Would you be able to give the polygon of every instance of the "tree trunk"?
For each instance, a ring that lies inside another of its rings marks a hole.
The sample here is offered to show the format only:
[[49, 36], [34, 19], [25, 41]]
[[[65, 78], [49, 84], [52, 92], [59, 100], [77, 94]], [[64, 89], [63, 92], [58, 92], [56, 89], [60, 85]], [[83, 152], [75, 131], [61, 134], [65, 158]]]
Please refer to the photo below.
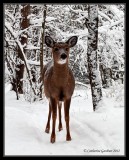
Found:
[[[21, 15], [22, 19], [21, 17], [20, 29], [23, 30], [29, 27], [29, 19], [27, 18], [30, 12], [30, 5], [28, 4], [23, 4], [22, 6], [23, 8], [21, 10]], [[17, 82], [18, 86], [17, 84], [18, 89], [18, 93], [23, 94], [23, 81], [22, 81], [24, 70], [24, 64], [19, 64], [18, 63], [17, 68], [19, 68], [19, 71], [16, 71]], [[27, 43], [28, 36], [27, 32], [23, 32], [21, 36], [20, 37], [20, 41], [22, 45], [28, 44]], [[17, 50], [18, 54], [18, 58], [20, 58], [23, 62], [24, 60], [23, 56], [20, 49], [18, 46]], [[25, 49], [24, 52], [25, 54]]]
[[112, 85], [111, 80], [111, 69], [109, 68], [105, 68], [104, 71], [104, 75], [105, 83], [104, 87], [107, 88], [108, 88]]
[[104, 86], [106, 84], [104, 74], [104, 70], [105, 66], [101, 63], [99, 63], [99, 69], [101, 76], [102, 86]]
[[42, 74], [43, 76], [42, 72], [43, 74], [43, 54], [44, 40], [45, 26], [46, 17], [47, 7], [48, 6], [44, 5], [43, 19], [42, 26], [42, 37], [41, 35], [42, 39], [41, 46], [40, 61], [40, 80], [41, 84], [40, 89], [40, 98], [42, 98], [42, 91], [43, 79]]
[[88, 23], [86, 24], [88, 28], [88, 44], [87, 55], [88, 69], [89, 77], [91, 88], [92, 96], [93, 108], [94, 112], [95, 110], [98, 105], [98, 104], [102, 97], [101, 81], [100, 74], [97, 61], [97, 52], [98, 34], [98, 6], [96, 5], [89, 5], [88, 8]]
[[102, 84], [103, 88], [109, 88], [112, 84], [111, 80], [112, 76], [112, 72], [110, 68], [106, 68], [106, 66], [105, 65], [100, 63], [99, 66], [99, 68], [101, 75]]

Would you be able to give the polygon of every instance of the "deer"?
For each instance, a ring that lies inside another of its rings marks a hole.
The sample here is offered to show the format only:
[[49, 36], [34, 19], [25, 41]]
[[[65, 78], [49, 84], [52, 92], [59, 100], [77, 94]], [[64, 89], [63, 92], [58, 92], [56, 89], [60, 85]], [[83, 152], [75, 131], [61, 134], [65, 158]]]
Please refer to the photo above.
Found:
[[61, 113], [62, 103], [64, 103], [64, 115], [66, 126], [66, 141], [71, 141], [71, 139], [69, 123], [70, 118], [69, 113], [71, 101], [71, 98], [73, 94], [75, 86], [75, 80], [72, 71], [69, 66], [69, 58], [70, 48], [75, 46], [77, 42], [78, 38], [77, 36], [73, 36], [70, 38], [65, 42], [56, 42], [49, 36], [45, 36], [45, 43], [47, 46], [51, 48], [52, 58], [52, 60], [47, 63], [43, 68], [43, 77], [44, 91], [45, 95], [49, 101], [49, 109], [48, 118], [45, 130], [46, 133], [49, 133], [50, 129], [50, 121], [52, 116], [52, 130], [50, 140], [51, 143], [54, 143], [56, 140], [55, 128], [56, 124], [57, 114], [57, 110], [58, 108], [59, 119], [59, 123], [58, 128], [60, 132], [63, 128], [61, 118]]

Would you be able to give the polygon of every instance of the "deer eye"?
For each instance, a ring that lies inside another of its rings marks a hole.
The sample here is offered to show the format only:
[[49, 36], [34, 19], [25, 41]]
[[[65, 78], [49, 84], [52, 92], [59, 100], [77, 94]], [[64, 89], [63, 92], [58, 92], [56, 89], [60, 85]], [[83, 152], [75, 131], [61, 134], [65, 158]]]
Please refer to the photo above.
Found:
[[56, 48], [55, 47], [54, 51], [58, 51], [60, 49]]
[[66, 48], [66, 51], [70, 50], [68, 49], [70, 48]]

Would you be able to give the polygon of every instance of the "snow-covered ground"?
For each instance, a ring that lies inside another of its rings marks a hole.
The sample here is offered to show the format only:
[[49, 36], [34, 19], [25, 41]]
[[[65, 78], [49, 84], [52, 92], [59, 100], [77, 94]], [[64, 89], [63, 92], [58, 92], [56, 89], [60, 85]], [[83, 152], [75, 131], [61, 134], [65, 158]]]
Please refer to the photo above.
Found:
[[5, 155], [124, 155], [124, 103], [123, 99], [120, 101], [116, 101], [116, 98], [111, 96], [111, 97], [104, 96], [103, 102], [101, 107], [97, 111], [93, 112], [92, 105], [91, 95], [90, 90], [76, 89], [73, 96], [71, 104], [70, 113], [70, 126], [72, 141], [66, 141], [66, 134], [65, 123], [62, 108], [62, 114], [63, 130], [59, 132], [58, 129], [58, 118], [56, 124], [56, 143], [52, 144], [50, 142], [50, 133], [48, 134], [44, 132], [47, 120], [48, 110], [48, 102], [45, 98], [43, 101], [31, 103], [25, 101], [23, 97], [21, 96], [20, 100], [16, 100], [16, 95], [14, 91], [10, 91], [6, 92], [5, 97]]

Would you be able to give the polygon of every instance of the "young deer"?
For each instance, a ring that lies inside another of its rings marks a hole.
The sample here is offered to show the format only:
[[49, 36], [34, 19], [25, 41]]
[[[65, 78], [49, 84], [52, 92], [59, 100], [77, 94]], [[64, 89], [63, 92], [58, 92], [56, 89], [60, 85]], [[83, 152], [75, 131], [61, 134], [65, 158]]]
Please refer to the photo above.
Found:
[[69, 141], [71, 140], [69, 125], [69, 111], [70, 107], [71, 97], [73, 93], [75, 85], [75, 82], [73, 74], [71, 70], [68, 65], [69, 58], [69, 54], [70, 48], [76, 45], [77, 41], [77, 36], [74, 36], [64, 43], [60, 42], [58, 43], [54, 41], [51, 37], [47, 36], [45, 36], [45, 42], [48, 47], [52, 48], [52, 52], [53, 60], [49, 62], [44, 66], [43, 73], [44, 91], [46, 96], [49, 100], [49, 110], [48, 119], [45, 131], [47, 133], [49, 133], [50, 128], [50, 124], [51, 114], [52, 112], [52, 127], [51, 140], [50, 138], [51, 143], [54, 143], [56, 138], [55, 131], [56, 120], [57, 114], [57, 106], [58, 104], [59, 114], [59, 124], [58, 128], [60, 132], [62, 129], [61, 114], [61, 110], [62, 102], [64, 102], [64, 109], [66, 125], [67, 134], [66, 136], [66, 140]]

